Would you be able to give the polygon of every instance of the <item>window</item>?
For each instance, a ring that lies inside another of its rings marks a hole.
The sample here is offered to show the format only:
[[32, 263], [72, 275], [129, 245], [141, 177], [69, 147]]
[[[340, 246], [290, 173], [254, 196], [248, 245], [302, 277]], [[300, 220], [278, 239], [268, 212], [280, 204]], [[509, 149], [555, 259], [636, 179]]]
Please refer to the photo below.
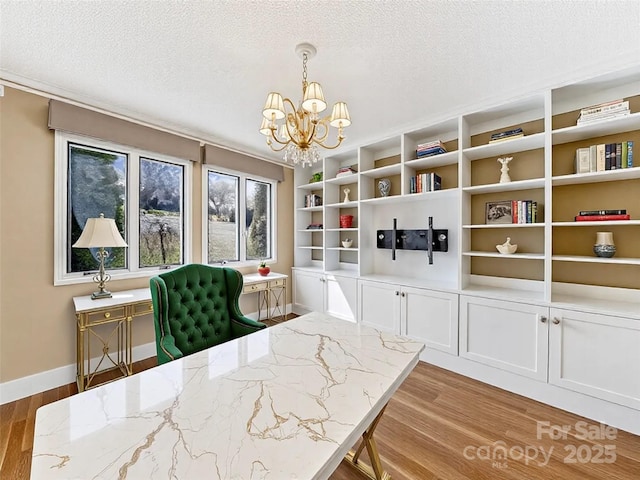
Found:
[[204, 261], [210, 264], [230, 262], [255, 263], [259, 260], [275, 261], [275, 218], [274, 211], [276, 186], [275, 181], [257, 178], [237, 172], [223, 171], [214, 167], [205, 167], [203, 175], [204, 211], [203, 230], [204, 237], [203, 246], [206, 250], [203, 254]]
[[128, 247], [108, 249], [109, 254], [104, 264], [113, 278], [123, 278], [151, 275], [162, 269], [190, 261], [190, 209], [192, 166], [191, 162], [84, 137], [56, 132], [56, 193], [55, 234], [56, 248], [54, 285], [92, 281], [93, 274], [98, 268], [97, 249], [73, 248], [83, 229], [88, 218], [98, 217], [102, 212], [106, 218], [113, 218]]

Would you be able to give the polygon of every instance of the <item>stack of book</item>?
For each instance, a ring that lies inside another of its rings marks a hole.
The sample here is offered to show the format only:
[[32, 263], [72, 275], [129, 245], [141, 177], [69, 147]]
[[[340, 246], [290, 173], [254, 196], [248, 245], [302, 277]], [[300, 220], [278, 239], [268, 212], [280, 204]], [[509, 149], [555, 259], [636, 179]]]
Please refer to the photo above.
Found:
[[319, 196], [315, 194], [308, 194], [305, 196], [304, 207], [306, 208], [311, 207], [322, 206], [322, 198]]
[[419, 144], [416, 151], [417, 157], [421, 158], [441, 154], [447, 151], [443, 143], [439, 140], [423, 144]]
[[575, 221], [605, 221], [626, 220], [630, 220], [630, 215], [628, 214], [626, 209], [613, 209], [609, 210], [598, 210], [580, 211], [578, 215], [575, 217]]
[[517, 128], [492, 134], [489, 142], [490, 144], [523, 137], [524, 135], [523, 129], [519, 127]]
[[425, 192], [441, 190], [441, 177], [433, 172], [428, 173], [422, 173], [410, 178], [410, 193], [421, 193]]
[[512, 223], [519, 224], [537, 223], [538, 218], [538, 207], [536, 201], [528, 200], [512, 200]]
[[624, 141], [619, 143], [601, 144], [576, 149], [575, 166], [575, 172], [579, 174], [584, 173], [630, 168], [634, 167], [633, 156], [633, 151], [634, 141]]
[[600, 104], [581, 109], [579, 117], [577, 121], [577, 125], [581, 125], [593, 122], [615, 118], [628, 115], [630, 114], [629, 102], [622, 99], [612, 101]]
[[338, 171], [336, 175], [336, 178], [351, 175], [357, 171], [351, 167], [347, 166], [349, 167], [341, 167]]

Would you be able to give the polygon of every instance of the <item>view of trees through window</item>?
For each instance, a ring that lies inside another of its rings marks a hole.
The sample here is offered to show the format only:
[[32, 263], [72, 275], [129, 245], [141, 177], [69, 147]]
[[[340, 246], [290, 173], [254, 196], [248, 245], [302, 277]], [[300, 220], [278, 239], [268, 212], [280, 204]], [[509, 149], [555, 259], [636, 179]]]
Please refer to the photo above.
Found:
[[[68, 187], [68, 213], [67, 272], [81, 272], [97, 270], [100, 264], [95, 256], [98, 249], [71, 248], [80, 236], [88, 218], [97, 218], [102, 212], [106, 218], [114, 218], [117, 226], [126, 242], [127, 238], [125, 227], [127, 175], [128, 155], [73, 144], [69, 144]], [[104, 263], [109, 269], [126, 268], [125, 248], [108, 248], [109, 254]]]
[[[96, 259], [97, 249], [75, 248], [71, 247], [80, 236], [88, 218], [98, 217], [102, 212], [106, 218], [113, 218], [125, 241], [130, 242], [126, 235], [128, 196], [127, 178], [130, 158], [127, 154], [69, 143], [68, 148], [68, 212], [67, 273], [94, 271], [98, 269], [99, 263]], [[184, 166], [140, 157], [139, 166], [139, 249], [138, 267], [182, 264], [183, 260], [183, 228]], [[106, 248], [109, 253], [104, 265], [111, 270], [128, 267], [126, 248]]]
[[215, 172], [209, 172], [208, 177], [208, 255], [209, 263], [225, 261], [239, 261], [239, 233], [236, 220], [238, 207], [237, 203], [238, 199], [239, 177]]
[[[233, 175], [208, 171], [208, 194], [207, 199], [208, 207], [208, 263], [214, 263], [228, 261], [257, 260], [272, 257], [272, 251], [271, 184], [247, 178], [244, 183], [244, 202], [239, 202], [240, 188], [240, 177]], [[242, 220], [239, 216], [240, 207], [244, 209], [244, 229], [240, 229]], [[242, 234], [245, 240], [242, 250], [239, 240]]]
[[271, 194], [270, 192], [271, 184], [248, 179], [246, 181], [246, 226], [247, 230], [246, 245], [246, 255], [248, 260], [262, 259], [271, 257], [271, 246], [270, 244], [271, 234], [270, 230], [271, 226], [270, 216], [271, 208], [270, 204]]
[[140, 173], [139, 206], [140, 210], [139, 223], [140, 240], [139, 249], [139, 267], [182, 264], [182, 260], [183, 196], [184, 167], [141, 157], [140, 162]]

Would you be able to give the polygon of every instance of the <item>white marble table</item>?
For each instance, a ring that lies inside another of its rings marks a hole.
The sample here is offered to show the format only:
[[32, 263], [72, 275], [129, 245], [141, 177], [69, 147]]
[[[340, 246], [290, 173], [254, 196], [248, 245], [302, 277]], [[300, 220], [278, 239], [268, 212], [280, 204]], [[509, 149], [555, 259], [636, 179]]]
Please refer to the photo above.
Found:
[[81, 393], [37, 409], [31, 479], [250, 479], [327, 479], [367, 429], [417, 363], [424, 344], [315, 312], [244, 337]]

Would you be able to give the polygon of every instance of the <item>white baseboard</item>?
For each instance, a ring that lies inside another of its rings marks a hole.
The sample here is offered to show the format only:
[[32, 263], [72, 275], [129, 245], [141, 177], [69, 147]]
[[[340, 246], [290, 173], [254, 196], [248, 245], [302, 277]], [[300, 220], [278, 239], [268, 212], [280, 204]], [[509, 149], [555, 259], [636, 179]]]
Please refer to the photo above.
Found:
[[[3, 383], [0, 383], [0, 405], [7, 403], [45, 391], [72, 383], [76, 381], [76, 364], [74, 363], [60, 367]], [[135, 362], [156, 356], [156, 348], [155, 341], [132, 348], [132, 352], [133, 362]], [[258, 312], [253, 312], [244, 316], [256, 320], [258, 319]], [[291, 313], [291, 304], [288, 304], [285, 310], [287, 314]], [[92, 364], [96, 364], [99, 358], [92, 359]]]
[[540, 402], [640, 436], [640, 417], [637, 410], [566, 389], [561, 387], [488, 366], [457, 356], [427, 348], [421, 353], [420, 360], [494, 386], [510, 392], [524, 396]]
[[[75, 363], [6, 382], [0, 384], [0, 404], [4, 404], [45, 391], [72, 383], [76, 381], [76, 365]], [[132, 348], [132, 352], [133, 362], [135, 362], [156, 356], [156, 348], [155, 341]], [[99, 360], [99, 357], [92, 359], [92, 364], [96, 364]]]

